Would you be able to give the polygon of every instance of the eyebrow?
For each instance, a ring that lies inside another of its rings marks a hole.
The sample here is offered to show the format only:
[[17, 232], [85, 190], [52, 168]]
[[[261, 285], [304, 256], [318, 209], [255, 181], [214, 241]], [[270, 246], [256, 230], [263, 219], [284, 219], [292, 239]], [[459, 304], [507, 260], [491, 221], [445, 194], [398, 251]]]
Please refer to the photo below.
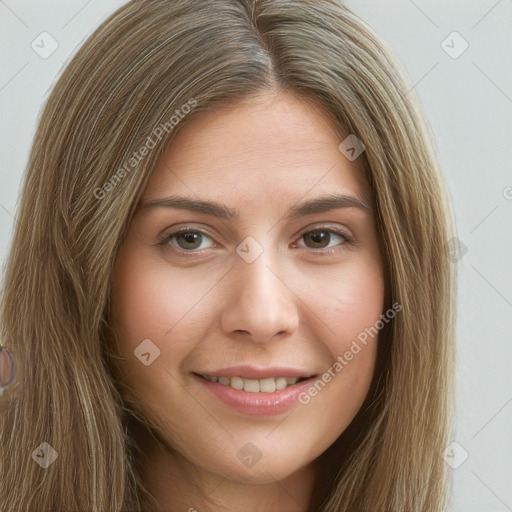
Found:
[[[236, 210], [232, 209], [225, 205], [216, 202], [199, 200], [190, 197], [180, 196], [171, 196], [164, 198], [151, 200], [142, 204], [143, 209], [164, 208], [173, 208], [189, 210], [207, 214], [224, 219], [236, 221], [240, 220], [240, 213]], [[329, 194], [293, 205], [289, 210], [286, 216], [287, 220], [295, 220], [303, 216], [330, 211], [334, 209], [349, 208], [355, 207], [371, 213], [371, 208], [366, 203], [355, 197], [351, 196], [336, 194]]]

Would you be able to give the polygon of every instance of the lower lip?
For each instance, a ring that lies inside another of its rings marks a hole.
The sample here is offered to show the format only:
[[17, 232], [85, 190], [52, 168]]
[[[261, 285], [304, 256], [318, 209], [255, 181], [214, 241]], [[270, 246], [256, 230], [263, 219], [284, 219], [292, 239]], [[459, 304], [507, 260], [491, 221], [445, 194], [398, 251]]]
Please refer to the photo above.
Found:
[[300, 404], [298, 397], [301, 393], [310, 387], [315, 378], [315, 376], [281, 390], [270, 393], [265, 393], [261, 392], [255, 393], [247, 392], [217, 383], [212, 382], [196, 375], [194, 375], [207, 390], [225, 404], [239, 412], [244, 414], [255, 415], [277, 415], [287, 412]]

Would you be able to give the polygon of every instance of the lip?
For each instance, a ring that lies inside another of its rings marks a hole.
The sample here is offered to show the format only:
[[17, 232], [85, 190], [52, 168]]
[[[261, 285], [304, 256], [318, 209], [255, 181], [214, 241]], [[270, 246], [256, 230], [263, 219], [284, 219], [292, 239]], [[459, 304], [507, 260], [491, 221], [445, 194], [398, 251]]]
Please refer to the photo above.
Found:
[[305, 369], [286, 367], [277, 367], [257, 368], [253, 366], [245, 365], [236, 366], [217, 370], [195, 372], [193, 373], [218, 377], [235, 377], [235, 376], [247, 379], [261, 379], [271, 377], [285, 377], [308, 378], [312, 377], [316, 375], [310, 371]]
[[[310, 387], [315, 378], [315, 375], [284, 389], [269, 393], [253, 393], [235, 389], [231, 387], [209, 381], [195, 373], [191, 375], [202, 387], [210, 397], [213, 396], [219, 401], [231, 408], [242, 414], [249, 415], [269, 416], [282, 414], [300, 405], [298, 398], [301, 392]], [[222, 376], [240, 376], [242, 375], [230, 373]], [[298, 375], [287, 375], [279, 374], [279, 376], [288, 376], [293, 377]], [[264, 376], [253, 378], [266, 378]], [[273, 372], [271, 376], [277, 376]]]

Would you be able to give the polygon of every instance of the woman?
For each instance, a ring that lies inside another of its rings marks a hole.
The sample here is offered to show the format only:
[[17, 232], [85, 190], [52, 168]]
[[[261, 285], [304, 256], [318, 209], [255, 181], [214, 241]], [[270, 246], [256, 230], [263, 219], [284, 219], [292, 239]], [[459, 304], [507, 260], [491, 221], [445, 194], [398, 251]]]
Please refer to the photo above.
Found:
[[1, 334], [16, 363], [16, 381], [1, 397], [1, 510], [120, 510], [437, 511], [447, 510], [448, 482], [442, 454], [451, 437], [454, 293], [455, 276], [444, 247], [454, 231], [445, 189], [423, 116], [411, 100], [410, 86], [371, 29], [335, 0], [216, 0], [205, 2], [141, 0], [127, 3], [102, 24], [77, 53], [57, 83], [43, 112], [30, 157], [2, 296]]

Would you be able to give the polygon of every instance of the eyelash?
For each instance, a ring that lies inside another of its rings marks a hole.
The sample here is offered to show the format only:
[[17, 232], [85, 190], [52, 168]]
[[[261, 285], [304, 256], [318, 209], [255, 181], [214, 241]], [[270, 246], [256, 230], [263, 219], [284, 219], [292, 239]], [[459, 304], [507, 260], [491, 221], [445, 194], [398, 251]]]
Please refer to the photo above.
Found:
[[[174, 237], [183, 233], [200, 233], [207, 236], [214, 241], [214, 239], [210, 233], [202, 229], [193, 227], [184, 227], [175, 231], [164, 233], [158, 240], [157, 245], [186, 257], [191, 257], [201, 252], [201, 249], [188, 250], [180, 249], [174, 246], [170, 246], [168, 242]], [[341, 229], [336, 229], [320, 226], [310, 229], [300, 234], [299, 239], [309, 234], [317, 232], [326, 232], [337, 235], [344, 239], [344, 242], [328, 249], [317, 249], [305, 247], [300, 247], [303, 248], [312, 250], [315, 254], [324, 255], [329, 255], [342, 250], [348, 244], [354, 244], [355, 242], [351, 236], [345, 231]]]

